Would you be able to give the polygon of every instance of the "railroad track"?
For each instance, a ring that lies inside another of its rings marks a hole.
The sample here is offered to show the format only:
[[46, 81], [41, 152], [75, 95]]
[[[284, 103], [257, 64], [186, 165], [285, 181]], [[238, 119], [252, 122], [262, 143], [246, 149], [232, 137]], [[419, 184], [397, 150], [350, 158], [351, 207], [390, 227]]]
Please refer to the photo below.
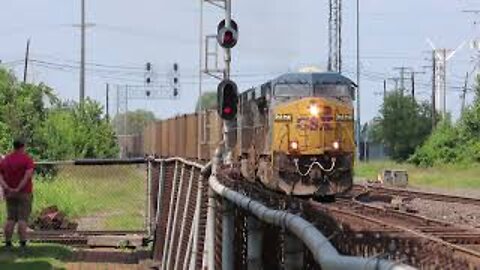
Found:
[[480, 269], [480, 230], [469, 227], [460, 227], [454, 224], [392, 209], [367, 204], [356, 200], [358, 196], [366, 194], [364, 189], [355, 188], [354, 192], [343, 198], [338, 198], [335, 203], [326, 204], [304, 199], [292, 197], [265, 190], [262, 186], [224, 177], [224, 184], [235, 190], [245, 193], [262, 201], [271, 208], [286, 209], [298, 214], [308, 220], [327, 236], [342, 254], [356, 256], [382, 257], [403, 262], [424, 269]]
[[[480, 230], [467, 227], [462, 227], [449, 223], [432, 219], [418, 215], [370, 205], [350, 199], [339, 199], [335, 204], [322, 204], [311, 201], [308, 202], [312, 209], [326, 213], [342, 224], [346, 224], [358, 234], [383, 235], [391, 239], [395, 239], [401, 242], [408, 243], [413, 241], [423, 243], [422, 245], [434, 247], [431, 254], [425, 254], [425, 256], [439, 256], [427, 259], [433, 262], [439, 262], [446, 259], [439, 254], [455, 254], [456, 257], [461, 256], [472, 269], [477, 269], [476, 267], [480, 266]], [[447, 265], [451, 265], [451, 261], [444, 261]], [[405, 246], [400, 248], [406, 250], [411, 249]], [[371, 243], [376, 240], [370, 240]]]
[[455, 203], [480, 206], [480, 199], [475, 198], [452, 195], [430, 192], [419, 191], [410, 189], [394, 188], [387, 187], [381, 186], [374, 184], [368, 184], [366, 185], [354, 185], [354, 191], [364, 190], [368, 190], [372, 191], [377, 194], [386, 195], [397, 196], [401, 196], [411, 198], [418, 198], [426, 200], [438, 201], [443, 202]]
[[[71, 246], [82, 247], [89, 245], [89, 240], [97, 238], [108, 237], [131, 237], [135, 236], [135, 239], [141, 238], [147, 235], [147, 231], [133, 231], [131, 230], [119, 231], [63, 231], [32, 231], [28, 233], [29, 239], [30, 241], [40, 243], [51, 243], [62, 244]], [[105, 245], [110, 246], [111, 242]], [[0, 237], [4, 236], [0, 232]]]

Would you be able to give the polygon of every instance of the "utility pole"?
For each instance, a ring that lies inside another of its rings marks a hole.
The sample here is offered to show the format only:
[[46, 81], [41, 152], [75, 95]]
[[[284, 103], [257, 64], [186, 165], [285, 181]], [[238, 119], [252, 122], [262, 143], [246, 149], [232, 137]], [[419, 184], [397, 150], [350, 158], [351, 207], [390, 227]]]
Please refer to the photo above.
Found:
[[387, 93], [387, 80], [384, 80], [383, 83], [383, 90], [384, 104], [385, 102], [385, 101]]
[[432, 106], [432, 112], [431, 110], [432, 118], [432, 128], [433, 130], [436, 126], [436, 92], [437, 92], [436, 88], [437, 84], [436, 79], [436, 70], [437, 68], [436, 53], [434, 49], [432, 52], [432, 102], [431, 100]]
[[466, 105], [466, 94], [468, 86], [469, 73], [467, 72], [466, 74], [465, 81], [461, 97], [461, 115], [463, 115]]
[[360, 71], [361, 73], [360, 66], [360, 1], [358, 0], [356, 2], [356, 32], [357, 37], [356, 48], [356, 66], [357, 88], [357, 148], [358, 148], [357, 153], [358, 157], [360, 157], [360, 147], [358, 147], [360, 145], [360, 135], [361, 121], [360, 112], [361, 114], [360, 107], [360, 87], [361, 83], [360, 80], [361, 76]]
[[108, 122], [109, 120], [109, 83], [106, 83], [106, 107], [105, 105], [106, 109], [106, 118]]
[[411, 70], [411, 68], [402, 66], [403, 67], [395, 67], [394, 70], [399, 70], [400, 74], [400, 89], [397, 88], [396, 90], [400, 90], [403, 96], [405, 89], [405, 75], [407, 70]]
[[425, 72], [421, 72], [413, 71], [413, 70], [410, 72], [411, 76], [411, 95], [414, 100], [415, 98], [415, 86], [416, 88], [415, 83], [416, 83], [415, 80], [415, 75], [418, 74], [425, 74]]
[[399, 88], [398, 87], [400, 79], [401, 78], [396, 77], [392, 77], [387, 79], [393, 81], [395, 86], [394, 85], [394, 90], [397, 91], [398, 91]]
[[328, 70], [333, 71], [341, 73], [342, 69], [342, 0], [329, 0], [329, 47]]
[[23, 79], [23, 83], [25, 83], [27, 82], [28, 66], [29, 61], [30, 47], [30, 37], [27, 41], [26, 48], [24, 64], [24, 70]]
[[81, 0], [81, 26], [80, 24], [81, 32], [81, 57], [80, 78], [80, 89], [79, 98], [80, 104], [84, 104], [85, 94], [85, 30], [86, 26], [85, 21], [85, 0]]

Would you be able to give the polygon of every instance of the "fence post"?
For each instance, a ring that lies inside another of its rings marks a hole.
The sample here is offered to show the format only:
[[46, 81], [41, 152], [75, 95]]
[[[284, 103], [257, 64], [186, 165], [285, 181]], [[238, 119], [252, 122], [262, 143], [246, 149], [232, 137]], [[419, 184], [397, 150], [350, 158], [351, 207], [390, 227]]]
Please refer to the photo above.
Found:
[[214, 251], [215, 244], [215, 233], [216, 205], [215, 192], [210, 187], [208, 190], [209, 199], [208, 197], [208, 206], [207, 217], [206, 232], [204, 252], [203, 256], [204, 256], [203, 262], [202, 269], [215, 270], [215, 249]]
[[163, 205], [161, 203], [163, 196], [165, 180], [165, 163], [162, 159], [160, 162], [159, 182], [157, 199], [156, 203], [157, 203], [155, 219], [156, 224], [160, 223], [159, 222], [160, 215], [161, 211]]
[[200, 173], [200, 178], [198, 184], [198, 191], [197, 193], [196, 204], [194, 221], [193, 238], [191, 248], [191, 256], [189, 265], [189, 269], [195, 269], [195, 265], [197, 260], [198, 252], [198, 250], [199, 228], [198, 230], [200, 220], [201, 204], [202, 201], [204, 176]]
[[285, 263], [284, 261], [285, 270], [299, 270], [303, 269], [304, 262], [303, 261], [304, 258], [303, 253], [303, 243], [296, 237], [285, 231], [285, 244], [284, 253]]
[[162, 257], [162, 270], [164, 270], [168, 269], [168, 264], [167, 257], [168, 251], [170, 248], [169, 243], [170, 233], [170, 229], [172, 226], [172, 219], [173, 207], [177, 182], [176, 180], [178, 172], [178, 163], [179, 162], [175, 161], [174, 173], [172, 183], [172, 188], [170, 196], [169, 210], [167, 219], [167, 224], [165, 240], [163, 244], [164, 245]]
[[[174, 269], [178, 269], [178, 265], [180, 261], [181, 251], [182, 240], [184, 236], [184, 233], [187, 216], [188, 212], [189, 204], [193, 182], [194, 180], [195, 167], [192, 166], [189, 179], [186, 197], [185, 200], [185, 205], [183, 210], [181, 226], [180, 227], [180, 236], [178, 240], [177, 252], [176, 255], [175, 260]], [[187, 254], [181, 254], [186, 258]], [[179, 195], [178, 200], [180, 200], [180, 196]]]
[[247, 228], [248, 237], [247, 250], [247, 269], [252, 270], [261, 270], [263, 265], [262, 262], [262, 255], [263, 235], [262, 226], [260, 222], [254, 217], [248, 215]]
[[235, 222], [234, 217], [233, 206], [227, 199], [223, 199], [223, 203], [224, 209], [223, 207], [222, 226], [222, 270], [234, 270], [234, 251], [233, 247], [234, 237], [234, 226]]
[[146, 216], [145, 225], [143, 226], [147, 227], [147, 233], [149, 237], [152, 235], [153, 228], [152, 215], [152, 208], [151, 210], [152, 204], [152, 186], [151, 188], [152, 182], [152, 165], [151, 160], [147, 160], [147, 173], [146, 194], [147, 192], [146, 201], [146, 207], [147, 212]]
[[181, 172], [180, 174], [178, 188], [173, 190], [176, 192], [172, 195], [178, 194], [177, 199], [175, 203], [175, 207], [173, 215], [173, 218], [172, 231], [169, 244], [168, 244], [170, 248], [169, 247], [167, 258], [167, 265], [171, 264], [173, 258], [172, 258], [174, 250], [173, 249], [173, 245], [176, 239], [175, 240], [175, 236], [177, 229], [177, 224], [178, 210], [179, 212], [181, 198], [180, 193], [182, 191], [182, 187], [184, 179], [185, 169], [186, 165], [182, 164]]

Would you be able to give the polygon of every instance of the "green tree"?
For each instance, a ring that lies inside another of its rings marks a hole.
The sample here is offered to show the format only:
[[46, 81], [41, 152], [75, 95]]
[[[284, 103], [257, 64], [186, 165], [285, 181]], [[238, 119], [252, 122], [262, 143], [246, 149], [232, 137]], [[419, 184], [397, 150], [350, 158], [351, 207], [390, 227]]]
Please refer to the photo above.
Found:
[[375, 137], [382, 140], [385, 144], [394, 160], [401, 161], [408, 159], [410, 155], [414, 153], [415, 149], [425, 141], [431, 132], [431, 114], [430, 105], [426, 103], [419, 104], [409, 96], [404, 95], [397, 90], [387, 96], [383, 105], [380, 111], [380, 115], [378, 119], [379, 127], [375, 131]]
[[0, 123], [0, 155], [5, 155], [11, 148], [13, 139], [11, 134], [10, 130], [7, 125], [1, 122]]
[[425, 166], [430, 166], [438, 164], [455, 163], [465, 163], [480, 162], [480, 142], [478, 138], [480, 137], [480, 85], [478, 77], [475, 89], [475, 98], [473, 104], [465, 110], [461, 118], [457, 123], [452, 123], [451, 119], [446, 119], [438, 125], [435, 131], [424, 145], [416, 151], [416, 152], [409, 161], [415, 164]]
[[[119, 114], [114, 117], [113, 122], [116, 130], [122, 134], [141, 134], [145, 126], [150, 122], [155, 121], [155, 117], [154, 113], [150, 111], [140, 110], [135, 111], [127, 112], [125, 120], [125, 114]], [[125, 131], [125, 121], [127, 124], [127, 128]]]
[[59, 159], [116, 157], [119, 151], [111, 124], [103, 116], [103, 107], [97, 102], [87, 100], [82, 107], [73, 102], [61, 102], [50, 87], [44, 84], [30, 84], [20, 83], [10, 72], [0, 68], [0, 155], [10, 149], [14, 137], [21, 137], [26, 139], [29, 152], [38, 160], [52, 160]]
[[202, 94], [201, 98], [202, 99], [198, 100], [196, 106], [196, 110], [198, 113], [200, 106], [200, 101], [201, 100], [202, 108], [203, 110], [208, 109], [216, 109], [217, 105], [217, 93], [215, 92], [206, 92]]

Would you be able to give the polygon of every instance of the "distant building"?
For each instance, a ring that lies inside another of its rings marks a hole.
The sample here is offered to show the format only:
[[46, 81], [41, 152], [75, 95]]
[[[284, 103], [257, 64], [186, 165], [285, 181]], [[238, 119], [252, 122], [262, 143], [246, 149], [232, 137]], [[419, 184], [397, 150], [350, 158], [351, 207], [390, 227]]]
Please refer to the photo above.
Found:
[[383, 142], [377, 142], [373, 140], [369, 134], [371, 134], [371, 128], [375, 126], [375, 120], [371, 120], [371, 121], [365, 124], [362, 129], [361, 134], [359, 149], [360, 149], [360, 160], [365, 161], [378, 161], [385, 160], [389, 159], [388, 151]]

